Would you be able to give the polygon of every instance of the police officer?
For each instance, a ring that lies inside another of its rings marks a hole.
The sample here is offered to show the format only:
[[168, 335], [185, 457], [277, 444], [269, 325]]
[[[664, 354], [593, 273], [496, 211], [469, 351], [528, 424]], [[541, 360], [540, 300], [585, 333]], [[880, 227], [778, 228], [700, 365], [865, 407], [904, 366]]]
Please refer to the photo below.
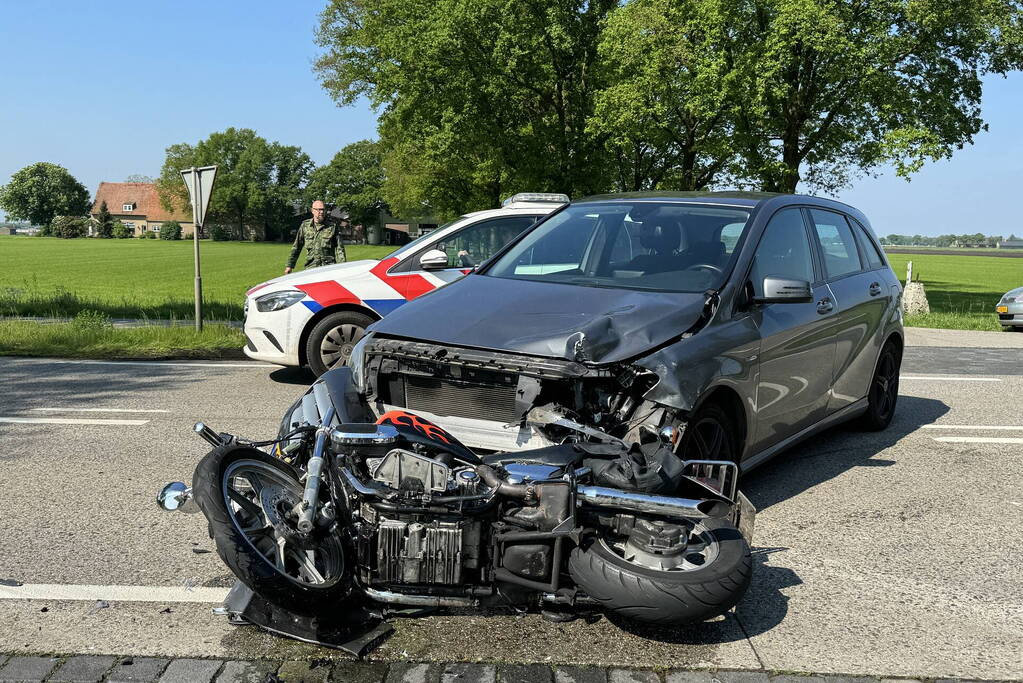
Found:
[[346, 258], [341, 227], [327, 215], [325, 204], [320, 199], [312, 203], [312, 218], [304, 221], [299, 226], [284, 273], [289, 274], [293, 269], [304, 245], [308, 256], [304, 264], [306, 268], [345, 262]]

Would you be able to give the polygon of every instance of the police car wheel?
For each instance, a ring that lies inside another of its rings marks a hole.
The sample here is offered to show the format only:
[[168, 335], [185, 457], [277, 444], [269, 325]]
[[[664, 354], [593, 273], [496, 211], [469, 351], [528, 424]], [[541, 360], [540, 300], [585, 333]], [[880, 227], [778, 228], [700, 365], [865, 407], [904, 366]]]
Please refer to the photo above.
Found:
[[365, 333], [366, 327], [372, 323], [373, 319], [366, 315], [346, 311], [331, 314], [319, 321], [310, 333], [306, 343], [306, 355], [308, 366], [318, 377], [332, 368], [346, 366], [353, 347]]

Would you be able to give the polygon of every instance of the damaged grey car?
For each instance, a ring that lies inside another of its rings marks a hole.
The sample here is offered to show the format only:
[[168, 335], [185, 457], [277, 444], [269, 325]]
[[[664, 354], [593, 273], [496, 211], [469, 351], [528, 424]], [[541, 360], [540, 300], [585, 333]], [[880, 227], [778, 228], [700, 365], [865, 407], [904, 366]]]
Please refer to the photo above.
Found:
[[164, 509], [198, 508], [205, 515], [220, 556], [239, 580], [221, 611], [235, 624], [253, 623], [275, 632], [360, 653], [388, 617], [414, 610], [503, 604], [562, 620], [593, 609], [630, 620], [674, 625], [704, 621], [733, 608], [751, 583], [754, 509], [739, 490], [740, 473], [822, 428], [855, 417], [869, 430], [887, 427], [894, 415], [903, 342], [898, 283], [861, 213], [839, 203], [806, 197], [734, 194], [603, 196], [568, 204], [515, 239], [469, 276], [408, 303], [371, 327], [353, 350], [348, 367], [328, 371], [286, 411], [275, 440], [252, 442], [198, 424], [195, 430], [215, 448], [196, 467], [192, 488], [175, 481], [157, 497]]
[[359, 389], [379, 410], [407, 409], [439, 422], [471, 448], [510, 451], [559, 444], [584, 432], [590, 439], [638, 443], [668, 432], [681, 459], [736, 461], [744, 472], [825, 427], [857, 417], [867, 429], [884, 429], [894, 416], [903, 344], [901, 288], [863, 214], [850, 206], [813, 197], [735, 193], [670, 194], [648, 193], [596, 197], [572, 203], [526, 231], [471, 276], [404, 306], [377, 324], [357, 348], [352, 363]]

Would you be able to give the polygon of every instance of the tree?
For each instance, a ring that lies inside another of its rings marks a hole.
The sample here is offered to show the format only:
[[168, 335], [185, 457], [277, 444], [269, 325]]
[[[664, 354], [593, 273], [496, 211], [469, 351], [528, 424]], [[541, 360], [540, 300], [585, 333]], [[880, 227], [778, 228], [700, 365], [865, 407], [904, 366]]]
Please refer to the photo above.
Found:
[[268, 142], [250, 129], [229, 128], [224, 131], [215, 133], [194, 146], [186, 143], [175, 144], [166, 149], [166, 158], [157, 185], [164, 208], [188, 208], [188, 195], [179, 170], [193, 166], [218, 165], [217, 177], [207, 214], [207, 221], [234, 225], [237, 239], [246, 236], [246, 225], [263, 227], [264, 236], [269, 237], [283, 230], [291, 213], [291, 204], [302, 197], [302, 188], [313, 166], [311, 159], [297, 147]]
[[50, 223], [51, 234], [56, 237], [68, 239], [83, 237], [88, 233], [88, 219], [80, 216], [56, 216]]
[[126, 183], [144, 183], [151, 184], [155, 182], [154, 178], [150, 176], [142, 174], [130, 174], [125, 180]]
[[809, 0], [723, 0], [731, 37], [724, 55], [737, 71], [751, 78], [737, 100], [736, 133], [746, 172], [765, 190], [793, 192], [802, 180], [812, 189], [835, 190], [853, 177], [890, 161], [900, 176], [909, 177], [927, 161], [948, 158], [986, 127], [980, 115], [981, 77], [991, 73], [1004, 74], [1021, 66], [1020, 9], [1014, 0], [980, 0], [952, 5], [945, 0], [863, 0], [818, 3]]
[[318, 168], [311, 173], [305, 193], [308, 203], [319, 199], [335, 204], [347, 211], [353, 224], [367, 224], [375, 221], [382, 197], [384, 177], [380, 144], [375, 141], [363, 140], [345, 146], [333, 158], [329, 164]]
[[182, 227], [178, 221], [170, 220], [161, 224], [159, 234], [159, 238], [165, 240], [180, 240], [182, 233]]
[[113, 236], [113, 231], [114, 221], [108, 209], [105, 199], [101, 204], [97, 216], [97, 236], [101, 238], [109, 238]]
[[603, 136], [615, 163], [614, 187], [621, 191], [657, 189], [696, 190], [705, 188], [735, 168], [736, 153], [733, 145], [736, 81], [742, 77], [725, 57], [729, 42], [729, 19], [720, 0], [633, 0], [610, 14], [599, 45], [602, 69], [607, 70], [606, 85], [596, 96], [595, 112], [589, 123], [590, 130]]
[[[334, 0], [322, 14], [316, 41], [325, 49], [314, 65], [322, 84], [340, 106], [349, 105], [364, 95], [380, 112], [380, 133], [387, 179], [384, 188], [385, 199], [393, 206], [427, 204], [443, 215], [498, 205], [505, 196], [520, 190], [554, 191], [583, 194], [605, 189], [609, 173], [603, 141], [586, 129], [602, 73], [596, 69], [598, 43], [603, 19], [618, 5], [616, 0], [528, 2], [437, 0], [379, 0], [370, 4], [357, 0]], [[414, 161], [411, 174], [407, 174], [407, 161]]]
[[0, 189], [0, 208], [4, 209], [10, 218], [17, 220], [27, 220], [33, 224], [48, 226], [56, 215], [82, 216], [88, 213], [90, 207], [89, 194], [86, 188], [64, 168], [53, 163], [41, 162], [26, 167], [15, 173], [8, 184]]
[[119, 220], [113, 223], [112, 230], [112, 235], [114, 238], [121, 239], [130, 238], [134, 236], [134, 231]]

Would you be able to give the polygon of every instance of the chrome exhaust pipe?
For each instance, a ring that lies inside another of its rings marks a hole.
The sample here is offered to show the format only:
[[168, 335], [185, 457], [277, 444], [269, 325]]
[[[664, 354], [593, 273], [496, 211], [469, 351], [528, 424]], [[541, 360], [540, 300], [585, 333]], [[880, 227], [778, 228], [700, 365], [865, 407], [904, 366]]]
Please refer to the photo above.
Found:
[[473, 607], [478, 606], [479, 600], [473, 597], [412, 595], [363, 587], [362, 590], [367, 596], [376, 601], [388, 604], [396, 604], [425, 607]]
[[577, 491], [577, 500], [579, 505], [608, 508], [614, 508], [636, 512], [672, 517], [697, 518], [723, 518], [729, 514], [731, 507], [729, 503], [709, 499], [701, 500], [663, 496], [596, 486], [578, 486]]

